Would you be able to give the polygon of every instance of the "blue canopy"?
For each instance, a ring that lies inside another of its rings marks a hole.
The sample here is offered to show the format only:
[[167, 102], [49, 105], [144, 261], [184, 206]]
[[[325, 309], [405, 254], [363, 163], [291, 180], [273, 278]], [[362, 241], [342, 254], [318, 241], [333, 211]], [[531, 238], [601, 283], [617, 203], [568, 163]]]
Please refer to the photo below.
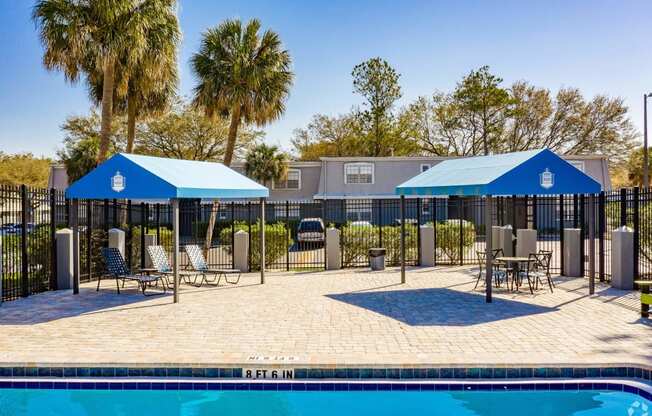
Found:
[[548, 149], [534, 150], [495, 155], [453, 159], [444, 161], [398, 186], [395, 191], [397, 195], [457, 195], [462, 196], [495, 195], [547, 195], [597, 193], [601, 191], [601, 185], [596, 181]]
[[66, 191], [66, 198], [89, 199], [159, 199], [182, 198], [243, 198], [266, 197], [270, 194], [267, 188], [220, 163], [184, 160], [118, 153], [75, 182]]

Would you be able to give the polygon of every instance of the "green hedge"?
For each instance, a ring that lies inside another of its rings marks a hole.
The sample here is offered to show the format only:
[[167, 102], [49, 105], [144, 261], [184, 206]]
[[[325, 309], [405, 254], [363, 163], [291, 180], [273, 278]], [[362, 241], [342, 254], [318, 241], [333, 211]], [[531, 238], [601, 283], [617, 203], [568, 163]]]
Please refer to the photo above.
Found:
[[[379, 226], [375, 225], [354, 225], [348, 223], [341, 227], [342, 263], [343, 267], [351, 267], [360, 262], [365, 262], [368, 255], [368, 249], [376, 247], [382, 247], [386, 249], [386, 263], [390, 265], [396, 265], [400, 263], [400, 242], [401, 230], [400, 226], [382, 226], [382, 246], [380, 243]], [[416, 256], [418, 235], [417, 237], [418, 227], [414, 224], [406, 224], [405, 228], [406, 238], [406, 257], [410, 258]]]
[[[283, 256], [286, 256], [287, 252], [294, 243], [292, 238], [287, 239], [287, 228], [285, 223], [278, 222], [265, 225], [265, 234], [266, 238], [265, 251], [265, 261], [266, 267], [270, 266]], [[251, 233], [250, 238], [251, 244], [250, 248], [251, 254], [251, 270], [260, 270], [260, 231], [259, 222], [251, 225]], [[231, 242], [231, 227], [221, 229], [219, 237], [220, 244], [230, 253], [232, 245]], [[235, 222], [234, 227], [235, 232], [242, 231], [249, 232], [249, 225], [245, 222]]]
[[[460, 239], [462, 236], [462, 250], [469, 248], [475, 243], [476, 233], [473, 223], [462, 219], [461, 230], [460, 229], [460, 219], [450, 219], [436, 223], [436, 248], [449, 258], [451, 263], [458, 263], [461, 257], [460, 248]], [[432, 226], [433, 223], [428, 224]]]

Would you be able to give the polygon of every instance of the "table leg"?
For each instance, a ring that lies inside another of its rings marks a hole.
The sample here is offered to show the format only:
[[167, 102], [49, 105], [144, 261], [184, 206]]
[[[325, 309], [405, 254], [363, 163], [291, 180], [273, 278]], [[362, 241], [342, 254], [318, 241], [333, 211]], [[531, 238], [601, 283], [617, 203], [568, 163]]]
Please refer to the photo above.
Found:
[[643, 302], [643, 298], [648, 297], [643, 295], [649, 295], [650, 293], [650, 286], [648, 285], [641, 285], [640, 290], [641, 288], [641, 295], [642, 299], [641, 306], [641, 317], [645, 318], [649, 318], [649, 304]]

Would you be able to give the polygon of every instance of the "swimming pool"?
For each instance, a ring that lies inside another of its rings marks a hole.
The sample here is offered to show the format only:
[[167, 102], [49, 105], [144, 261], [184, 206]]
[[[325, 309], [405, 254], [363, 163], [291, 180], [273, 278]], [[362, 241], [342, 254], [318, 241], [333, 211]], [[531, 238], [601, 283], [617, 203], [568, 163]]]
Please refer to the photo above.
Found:
[[605, 384], [605, 390], [594, 389], [603, 385], [589, 385], [590, 390], [582, 390], [580, 385], [545, 384], [538, 387], [534, 384], [502, 385], [467, 385], [383, 383], [363, 384], [311, 383], [244, 383], [227, 385], [215, 383], [74, 383], [41, 381], [31, 385], [27, 381], [15, 388], [0, 388], [0, 415], [5, 416], [44, 415], [187, 415], [277, 415], [281, 416], [316, 415], [372, 415], [376, 416], [406, 414], [451, 415], [521, 415], [548, 416], [569, 415], [586, 416], [609, 415], [647, 416], [652, 412], [650, 401], [621, 385]]

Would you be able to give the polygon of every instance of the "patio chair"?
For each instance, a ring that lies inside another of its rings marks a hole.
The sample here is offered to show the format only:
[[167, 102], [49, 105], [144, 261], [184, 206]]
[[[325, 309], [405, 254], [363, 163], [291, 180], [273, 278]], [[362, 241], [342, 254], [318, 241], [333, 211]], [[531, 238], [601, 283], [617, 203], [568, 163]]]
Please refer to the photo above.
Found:
[[[481, 280], [484, 281], [486, 280], [482, 278], [485, 273], [486, 257], [486, 251], [476, 251], [479, 267], [479, 272], [474, 289], [476, 289]], [[492, 270], [492, 278], [494, 279], [494, 283], [496, 287], [500, 287], [502, 277], [503, 278], [507, 279], [506, 272], [498, 266], [495, 270]]]
[[521, 278], [525, 277], [527, 279], [531, 294], [533, 291], [533, 287], [538, 290], [538, 283], [544, 284], [542, 279], [546, 278], [552, 294], [553, 290], [553, 284], [550, 272], [550, 266], [552, 254], [551, 252], [540, 252], [538, 253], [530, 253], [527, 268], [525, 272], [519, 272]]
[[[165, 278], [168, 286], [172, 286], [173, 284], [170, 280], [170, 276], [173, 276], [174, 273], [169, 261], [168, 256], [163, 246], [157, 245], [149, 246], [147, 248], [148, 253], [154, 267], [157, 271], [160, 274]], [[191, 284], [190, 277], [194, 276], [195, 278], [192, 284], [196, 283], [196, 278], [198, 274], [194, 272], [180, 270], [179, 274], [183, 282]]]
[[[202, 278], [202, 279], [198, 286], [200, 286], [204, 283], [215, 283], [218, 287], [222, 276], [227, 283], [234, 284], [238, 283], [242, 272], [238, 269], [213, 269], [209, 268], [201, 249], [198, 245], [186, 245], [184, 248], [188, 256], [189, 261], [193, 268]], [[229, 275], [237, 275], [236, 281], [230, 281], [228, 278]], [[207, 276], [215, 276], [210, 281]]]
[[[117, 248], [109, 247], [102, 247], [102, 253], [106, 267], [109, 275], [116, 279], [117, 291], [119, 295], [120, 291], [120, 281], [124, 282], [127, 280], [137, 281], [139, 288], [145, 296], [152, 296], [146, 293], [146, 288], [153, 283], [157, 283], [161, 279], [161, 275], [150, 275], [132, 274], [129, 270], [125, 261], [121, 253]], [[97, 291], [99, 291], [101, 280], [101, 275], [98, 279]], [[166, 293], [166, 285], [162, 281], [163, 293]]]

